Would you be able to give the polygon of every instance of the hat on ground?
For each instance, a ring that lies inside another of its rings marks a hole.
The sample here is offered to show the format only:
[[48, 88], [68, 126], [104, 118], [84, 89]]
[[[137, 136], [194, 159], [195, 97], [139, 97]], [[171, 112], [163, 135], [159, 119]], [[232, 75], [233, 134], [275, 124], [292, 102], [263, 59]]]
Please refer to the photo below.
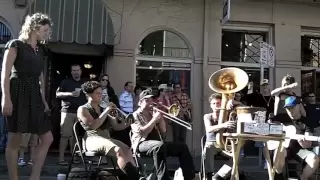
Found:
[[267, 79], [263, 79], [260, 84], [260, 85], [264, 85], [269, 84], [269, 80]]
[[285, 99], [285, 103], [284, 108], [287, 108], [296, 106], [298, 103], [297, 102], [297, 98], [294, 96], [290, 96]]
[[160, 84], [158, 88], [159, 90], [162, 89], [168, 89], [168, 88], [167, 84]]

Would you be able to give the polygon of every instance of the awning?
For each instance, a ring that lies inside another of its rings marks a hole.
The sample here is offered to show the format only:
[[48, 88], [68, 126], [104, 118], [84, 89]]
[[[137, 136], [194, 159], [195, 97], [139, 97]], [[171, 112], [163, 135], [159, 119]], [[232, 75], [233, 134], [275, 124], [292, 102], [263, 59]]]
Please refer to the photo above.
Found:
[[111, 18], [110, 17], [104, 4], [99, 0], [35, 0], [32, 4], [29, 9], [29, 14], [40, 12], [48, 14], [51, 18], [53, 22], [52, 33], [50, 41], [55, 42], [59, 41], [65, 43], [91, 44], [98, 45], [103, 44], [110, 45], [114, 45], [114, 30]]

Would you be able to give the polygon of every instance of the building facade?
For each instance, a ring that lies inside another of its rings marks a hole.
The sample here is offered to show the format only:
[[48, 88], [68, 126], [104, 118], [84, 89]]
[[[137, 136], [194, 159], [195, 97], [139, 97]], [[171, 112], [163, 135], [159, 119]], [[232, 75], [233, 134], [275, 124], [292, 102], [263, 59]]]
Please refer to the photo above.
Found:
[[[210, 111], [209, 107], [208, 98], [212, 92], [208, 85], [208, 79], [212, 73], [224, 67], [238, 67], [247, 71], [253, 84], [258, 85], [260, 81], [260, 53], [259, 42], [264, 41], [275, 46], [275, 67], [265, 67], [263, 75], [270, 81], [272, 89], [280, 85], [281, 77], [287, 74], [293, 75], [301, 86], [297, 90], [297, 94], [308, 91], [316, 92], [318, 88], [317, 74], [320, 60], [320, 19], [320, 3], [312, 0], [288, 0], [284, 1], [270, 0], [235, 0], [231, 2], [231, 19], [225, 25], [221, 26], [222, 10], [222, 1], [212, 0], [87, 0], [88, 4], [84, 6], [81, 0], [56, 0], [56, 8], [61, 11], [56, 12], [53, 6], [53, 1], [28, 0], [25, 6], [17, 6], [12, 0], [0, 0], [0, 22], [4, 24], [11, 33], [13, 37], [17, 37], [25, 14], [31, 12], [42, 11], [48, 13], [59, 27], [54, 27], [53, 31], [59, 31], [55, 37], [59, 44], [55, 43], [50, 48], [54, 51], [62, 53], [79, 54], [89, 52], [95, 56], [97, 52], [104, 55], [102, 71], [109, 74], [112, 85], [118, 94], [120, 94], [126, 81], [131, 81], [148, 86], [155, 87], [159, 84], [169, 79], [170, 82], [180, 82], [192, 99], [193, 131], [188, 132], [188, 144], [194, 154], [200, 154], [200, 138], [204, 134], [202, 118], [203, 114]], [[112, 53], [108, 53], [104, 50], [97, 50], [101, 44], [112, 46]], [[89, 27], [87, 32], [83, 33], [85, 27]], [[96, 13], [104, 18], [98, 18]], [[87, 36], [92, 38], [82, 39]], [[61, 22], [63, 18], [65, 22]]]

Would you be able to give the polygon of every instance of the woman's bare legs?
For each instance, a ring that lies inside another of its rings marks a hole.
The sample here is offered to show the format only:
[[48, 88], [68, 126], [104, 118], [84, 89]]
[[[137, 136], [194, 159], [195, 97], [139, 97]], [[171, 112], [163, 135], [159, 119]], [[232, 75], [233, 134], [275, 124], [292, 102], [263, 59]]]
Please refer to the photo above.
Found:
[[50, 130], [48, 132], [42, 135], [39, 135], [40, 142], [39, 143], [35, 151], [33, 162], [32, 170], [30, 178], [30, 180], [40, 180], [40, 176], [42, 168], [43, 165], [47, 155], [48, 150], [50, 146], [53, 141], [53, 136]]
[[13, 133], [9, 132], [8, 135], [8, 141], [5, 154], [9, 177], [10, 180], [19, 180], [18, 173], [18, 161], [17, 163], [19, 150], [20, 149], [21, 133]]

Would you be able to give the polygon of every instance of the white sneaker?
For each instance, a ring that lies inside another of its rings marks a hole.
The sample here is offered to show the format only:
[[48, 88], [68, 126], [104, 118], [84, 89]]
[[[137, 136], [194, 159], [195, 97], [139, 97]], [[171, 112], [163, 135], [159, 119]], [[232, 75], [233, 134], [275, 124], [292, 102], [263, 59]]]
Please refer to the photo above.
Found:
[[25, 166], [26, 164], [27, 163], [23, 160], [25, 159], [19, 158], [18, 161], [18, 165], [21, 166]]

